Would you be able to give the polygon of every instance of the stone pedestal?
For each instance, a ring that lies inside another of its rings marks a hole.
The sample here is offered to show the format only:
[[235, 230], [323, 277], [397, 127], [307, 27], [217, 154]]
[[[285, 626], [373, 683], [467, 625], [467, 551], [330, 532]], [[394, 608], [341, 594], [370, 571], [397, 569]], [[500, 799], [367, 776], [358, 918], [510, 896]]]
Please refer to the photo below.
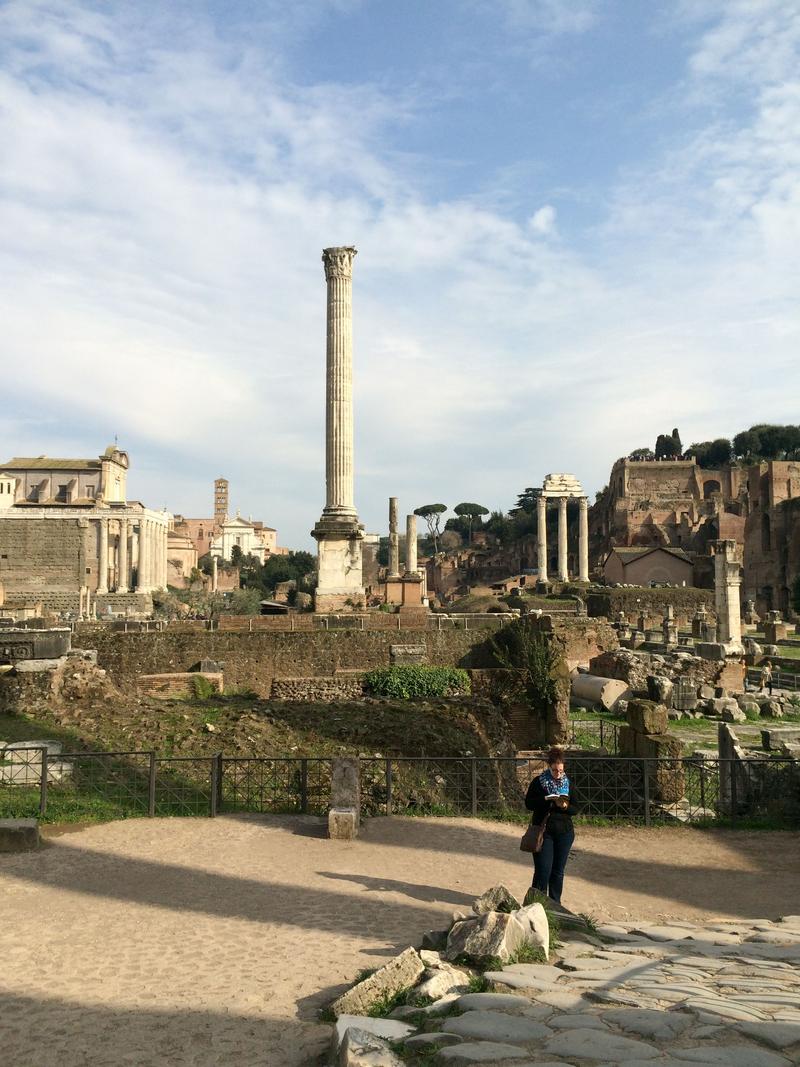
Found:
[[729, 653], [742, 652], [740, 592], [741, 580], [741, 568], [735, 558], [736, 542], [732, 540], [718, 540], [711, 542], [710, 548], [714, 557], [715, 575], [715, 591], [718, 638], [721, 643], [725, 645]]

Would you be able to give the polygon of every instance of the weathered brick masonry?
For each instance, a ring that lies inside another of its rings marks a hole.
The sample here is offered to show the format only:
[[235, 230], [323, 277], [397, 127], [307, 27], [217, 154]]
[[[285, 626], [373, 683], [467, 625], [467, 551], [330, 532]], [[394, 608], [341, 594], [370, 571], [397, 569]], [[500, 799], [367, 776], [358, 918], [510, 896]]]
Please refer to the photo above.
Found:
[[[273, 678], [330, 678], [341, 670], [363, 670], [390, 665], [391, 645], [425, 645], [429, 665], [487, 668], [493, 665], [489, 647], [490, 632], [467, 630], [392, 631], [382, 632], [339, 630], [308, 632], [200, 632], [120, 633], [101, 626], [80, 626], [74, 636], [73, 647], [98, 650], [98, 662], [120, 688], [134, 688], [138, 674], [184, 672], [205, 658], [223, 663], [226, 687], [248, 689], [267, 699], [271, 695]], [[614, 631], [601, 619], [572, 619], [556, 625], [556, 633], [564, 637], [568, 660], [587, 663], [590, 657], [605, 649], [618, 647]]]

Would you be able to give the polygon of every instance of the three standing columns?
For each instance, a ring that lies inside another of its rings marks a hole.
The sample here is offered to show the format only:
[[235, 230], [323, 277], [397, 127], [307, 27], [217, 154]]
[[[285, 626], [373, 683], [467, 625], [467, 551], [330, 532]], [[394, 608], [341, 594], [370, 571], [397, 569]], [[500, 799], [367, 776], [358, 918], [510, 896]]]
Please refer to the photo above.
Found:
[[[547, 522], [547, 497], [540, 495], [537, 501], [537, 559], [539, 580], [548, 581]], [[558, 556], [557, 577], [559, 581], [565, 582], [569, 580], [568, 559], [567, 496], [556, 497], [559, 507], [558, 526]], [[588, 500], [584, 497], [579, 497], [578, 580], [589, 582], [588, 544]]]

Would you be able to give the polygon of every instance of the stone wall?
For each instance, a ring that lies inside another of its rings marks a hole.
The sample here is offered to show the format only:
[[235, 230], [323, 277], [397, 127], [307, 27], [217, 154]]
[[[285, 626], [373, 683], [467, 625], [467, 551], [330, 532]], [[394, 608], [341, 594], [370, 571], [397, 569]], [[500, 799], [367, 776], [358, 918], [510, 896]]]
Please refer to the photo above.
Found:
[[275, 678], [272, 684], [271, 697], [276, 700], [294, 702], [332, 703], [345, 700], [358, 699], [363, 698], [363, 672], [355, 672], [347, 675], [330, 678]]
[[[102, 625], [79, 625], [73, 637], [73, 647], [98, 650], [98, 662], [121, 688], [134, 688], [137, 675], [185, 672], [206, 658], [222, 663], [228, 688], [252, 690], [265, 699], [271, 695], [274, 678], [331, 678], [340, 671], [363, 671], [391, 664], [391, 647], [400, 644], [425, 646], [427, 663], [433, 666], [457, 666], [467, 668], [494, 667], [490, 644], [491, 633], [459, 629], [399, 631], [320, 630], [313, 632], [253, 632], [195, 631], [171, 628], [159, 633], [116, 632]], [[618, 647], [614, 629], [603, 620], [573, 618], [553, 621], [551, 632], [561, 639], [569, 664], [586, 663], [603, 649]]]
[[206, 672], [183, 672], [181, 673], [166, 673], [146, 675], [140, 675], [137, 680], [138, 691], [144, 695], [165, 699], [184, 696], [195, 696], [196, 678], [205, 678], [215, 692], [219, 693], [223, 691], [223, 674]]
[[0, 561], [7, 605], [21, 600], [39, 599], [53, 610], [79, 610], [79, 586], [86, 583], [85, 568], [93, 565], [93, 554], [88, 549], [88, 537], [92, 531], [86, 522], [76, 518], [49, 518], [39, 521], [4, 516], [0, 522]]
[[590, 617], [605, 617], [615, 621], [620, 611], [624, 612], [629, 622], [635, 625], [640, 611], [644, 611], [653, 627], [660, 626], [667, 606], [673, 607], [677, 624], [685, 628], [699, 607], [705, 604], [709, 621], [715, 620], [713, 591], [690, 587], [670, 588], [614, 588], [594, 587], [583, 594]]

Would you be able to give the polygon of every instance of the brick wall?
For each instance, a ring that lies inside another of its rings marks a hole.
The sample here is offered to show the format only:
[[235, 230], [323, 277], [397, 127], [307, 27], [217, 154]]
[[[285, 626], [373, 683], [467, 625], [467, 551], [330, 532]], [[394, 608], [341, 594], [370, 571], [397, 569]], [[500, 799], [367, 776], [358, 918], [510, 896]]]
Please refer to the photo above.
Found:
[[195, 679], [199, 677], [205, 678], [216, 692], [221, 693], [223, 689], [223, 675], [219, 673], [191, 672], [182, 673], [163, 673], [137, 676], [137, 688], [140, 693], [148, 696], [165, 698], [181, 696], [193, 696], [195, 692]]
[[286, 701], [327, 703], [361, 698], [363, 694], [363, 672], [356, 672], [343, 677], [325, 678], [274, 678], [272, 686], [271, 695], [272, 699]]
[[[339, 671], [362, 671], [391, 664], [390, 648], [395, 644], [425, 645], [428, 665], [482, 668], [494, 666], [489, 642], [491, 633], [458, 629], [398, 631], [322, 630], [311, 632], [270, 632], [262, 629], [255, 632], [193, 631], [182, 625], [157, 633], [120, 633], [103, 626], [78, 626], [72, 640], [74, 648], [97, 649], [99, 666], [106, 668], [114, 682], [121, 687], [133, 687], [138, 674], [181, 673], [207, 658], [223, 663], [227, 687], [251, 689], [264, 698], [271, 694], [274, 678], [331, 678]], [[603, 649], [617, 647], [616, 634], [604, 620], [574, 618], [554, 621], [554, 632], [562, 637], [569, 663], [587, 663], [590, 657]]]
[[40, 521], [2, 516], [0, 520], [0, 571], [8, 603], [13, 602], [22, 596], [26, 599], [42, 599], [49, 607], [52, 596], [65, 601], [64, 611], [77, 607], [79, 586], [86, 581], [87, 551], [86, 538], [90, 532], [89, 528], [79, 526], [76, 518], [49, 518]]

